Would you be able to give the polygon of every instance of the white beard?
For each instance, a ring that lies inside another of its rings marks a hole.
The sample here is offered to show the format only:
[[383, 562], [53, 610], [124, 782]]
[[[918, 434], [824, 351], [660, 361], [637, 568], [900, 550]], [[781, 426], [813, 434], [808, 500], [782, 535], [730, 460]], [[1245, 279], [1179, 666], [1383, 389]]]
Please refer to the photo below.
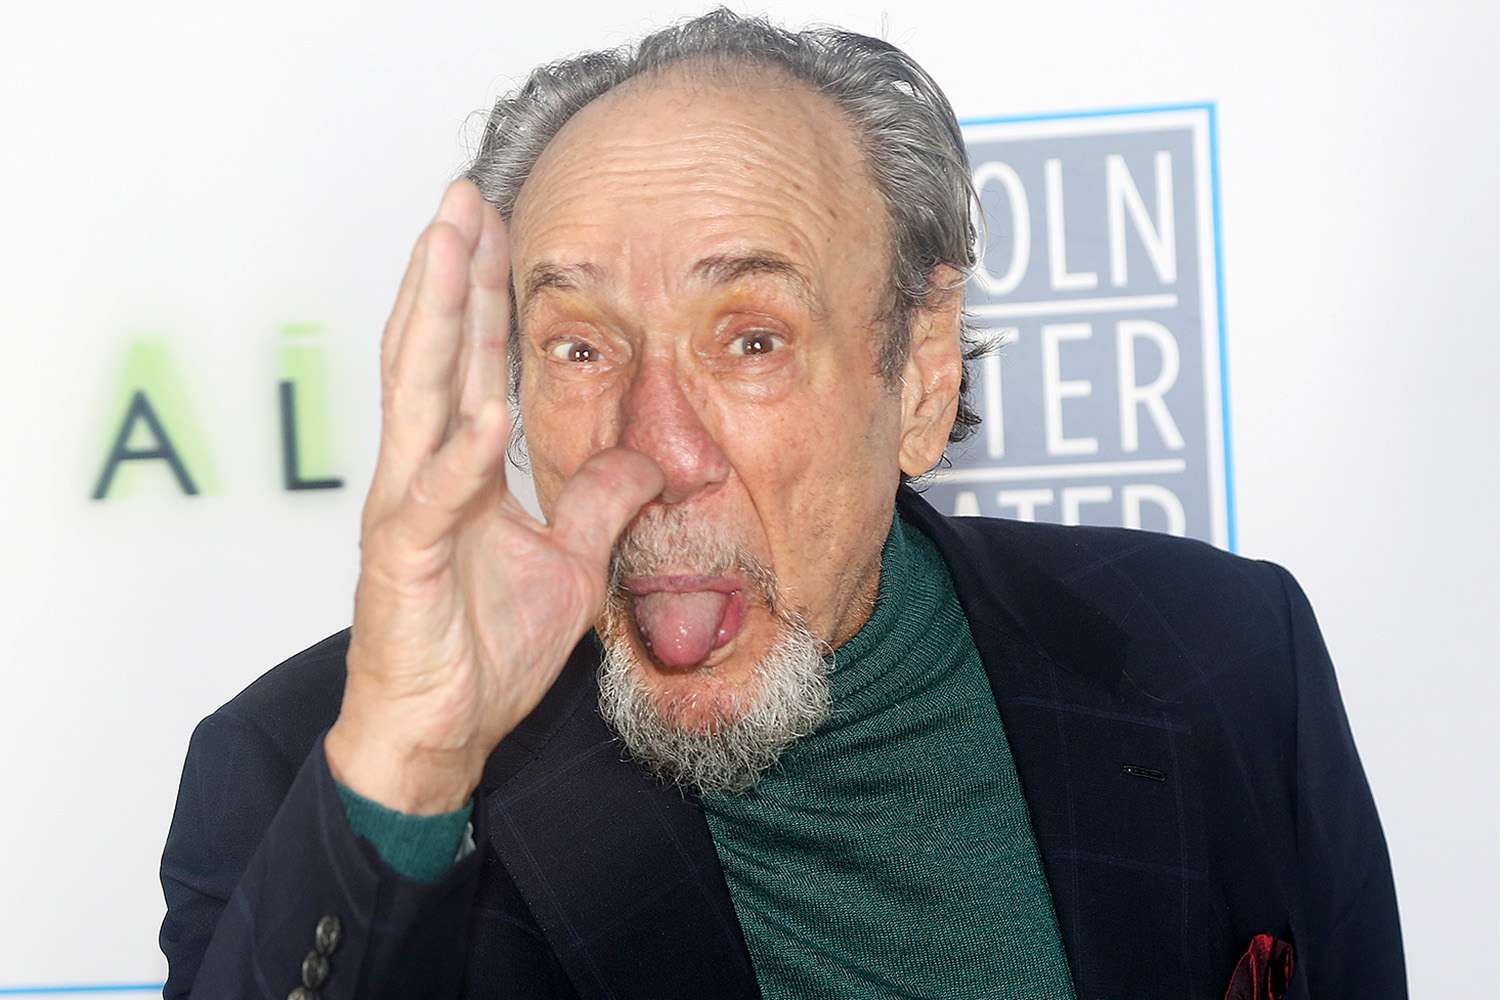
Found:
[[[793, 742], [819, 729], [832, 711], [826, 654], [831, 651], [782, 600], [773, 572], [721, 537], [670, 508], [656, 508], [640, 516], [617, 544], [611, 569], [611, 589], [601, 630], [604, 653], [599, 670], [599, 708], [633, 758], [659, 778], [696, 789], [700, 793], [741, 793], [753, 787]], [[644, 666], [629, 636], [628, 610], [630, 599], [619, 584], [628, 575], [650, 575], [669, 565], [680, 566], [685, 554], [690, 554], [694, 573], [714, 574], [736, 571], [750, 583], [777, 623], [777, 635], [742, 692], [691, 693], [665, 705], [647, 688]], [[706, 723], [690, 726], [676, 722], [685, 707], [701, 709], [691, 714], [702, 720], [701, 703], [715, 701]]]

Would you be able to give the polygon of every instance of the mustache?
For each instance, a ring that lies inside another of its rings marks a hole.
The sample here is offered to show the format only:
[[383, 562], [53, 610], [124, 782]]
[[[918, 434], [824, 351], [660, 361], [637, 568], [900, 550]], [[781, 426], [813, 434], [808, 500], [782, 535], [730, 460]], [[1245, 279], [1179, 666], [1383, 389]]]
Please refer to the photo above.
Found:
[[612, 551], [609, 567], [609, 592], [611, 602], [622, 606], [630, 598], [623, 581], [636, 577], [686, 573], [714, 576], [734, 575], [745, 581], [748, 591], [774, 614], [783, 614], [786, 605], [775, 571], [753, 555], [725, 529], [681, 508], [658, 505], [644, 508], [621, 535]]

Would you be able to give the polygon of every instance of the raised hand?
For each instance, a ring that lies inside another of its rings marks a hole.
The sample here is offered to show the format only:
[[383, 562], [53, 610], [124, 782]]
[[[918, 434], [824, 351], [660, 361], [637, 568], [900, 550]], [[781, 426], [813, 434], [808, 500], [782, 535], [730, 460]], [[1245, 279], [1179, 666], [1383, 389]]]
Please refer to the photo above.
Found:
[[433, 813], [455, 809], [469, 797], [490, 752], [541, 699], [603, 604], [610, 548], [633, 515], [663, 489], [662, 473], [648, 457], [620, 447], [599, 452], [581, 466], [557, 498], [550, 524], [538, 523], [507, 490], [503, 461], [510, 425], [506, 394], [510, 262], [504, 223], [471, 182], [459, 180], [448, 187], [435, 218], [417, 242], [382, 341], [382, 430], [378, 464], [362, 515], [361, 562], [343, 705], [324, 745], [333, 775], [367, 798], [406, 813]]

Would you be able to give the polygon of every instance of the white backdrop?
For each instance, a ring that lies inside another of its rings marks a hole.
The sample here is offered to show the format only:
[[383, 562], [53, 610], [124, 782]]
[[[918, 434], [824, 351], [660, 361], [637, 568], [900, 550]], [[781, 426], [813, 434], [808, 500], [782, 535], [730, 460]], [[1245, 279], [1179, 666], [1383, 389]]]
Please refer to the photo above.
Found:
[[[275, 662], [348, 623], [355, 568], [357, 515], [376, 436], [376, 340], [408, 247], [466, 154], [465, 120], [540, 61], [629, 38], [698, 7], [676, 4], [629, 10], [598, 0], [556, 5], [248, 4], [231, 8], [173, 0], [153, 5], [34, 5], [9, 11], [0, 44], [0, 201], [4, 366], [0, 706], [0, 995], [24, 986], [160, 984], [158, 860], [193, 724]], [[1497, 787], [1500, 650], [1500, 348], [1500, 141], [1500, 17], [1496, 4], [1108, 3], [826, 2], [815, 16], [896, 40], [935, 73], [963, 118], [1193, 101], [1215, 101], [1219, 115], [1227, 333], [1240, 552], [1289, 565], [1318, 609], [1392, 848], [1414, 997], [1497, 996]], [[131, 343], [155, 344], [153, 378], [174, 377], [182, 398], [172, 408], [205, 493], [185, 498], [160, 468], [123, 472], [108, 501], [89, 500], [115, 430]], [[282, 490], [276, 390], [289, 324], [318, 324], [308, 343], [326, 367], [326, 428], [304, 474], [344, 476], [345, 490]], [[801, 22], [806, 5], [779, 1], [769, 12]]]

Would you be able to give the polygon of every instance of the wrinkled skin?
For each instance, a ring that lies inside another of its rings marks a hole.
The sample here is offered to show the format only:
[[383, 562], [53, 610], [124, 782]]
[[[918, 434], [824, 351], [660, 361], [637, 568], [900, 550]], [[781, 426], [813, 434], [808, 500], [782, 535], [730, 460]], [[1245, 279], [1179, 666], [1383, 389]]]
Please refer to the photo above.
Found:
[[[850, 130], [830, 102], [794, 81], [759, 78], [752, 100], [738, 82], [689, 82], [679, 75], [636, 82], [587, 106], [552, 141], [520, 193], [511, 228], [523, 355], [521, 406], [539, 501], [548, 512], [569, 476], [594, 452], [620, 444], [656, 461], [667, 483], [656, 503], [676, 505], [710, 524], [771, 568], [814, 634], [836, 647], [854, 634], [867, 618], [877, 592], [880, 553], [901, 471], [924, 472], [942, 452], [956, 396], [958, 320], [951, 307], [926, 320], [950, 334], [924, 346], [905, 394], [894, 391], [875, 372], [887, 277], [885, 211]], [[700, 692], [700, 713], [722, 705], [709, 695], [742, 687], [772, 638], [773, 623], [764, 605], [752, 604], [739, 634], [692, 669], [666, 669], [639, 647], [652, 689], [681, 705], [686, 690]], [[765, 256], [786, 265], [705, 269], [702, 260]], [[694, 573], [689, 560], [674, 572]]]

